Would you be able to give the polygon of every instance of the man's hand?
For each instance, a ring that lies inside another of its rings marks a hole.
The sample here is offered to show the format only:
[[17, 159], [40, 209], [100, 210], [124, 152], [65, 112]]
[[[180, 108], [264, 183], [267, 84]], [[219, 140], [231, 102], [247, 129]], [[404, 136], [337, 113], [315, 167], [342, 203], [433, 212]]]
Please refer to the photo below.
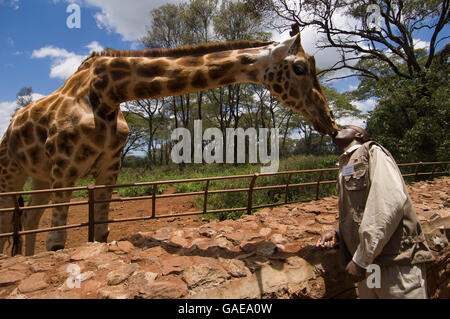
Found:
[[337, 240], [335, 231], [329, 231], [321, 236], [321, 237], [316, 244], [316, 247], [318, 247], [330, 249], [335, 247], [337, 243]]
[[355, 263], [354, 263], [352, 259], [347, 265], [345, 270], [347, 275], [351, 280], [355, 282], [359, 282], [365, 279], [366, 270]]

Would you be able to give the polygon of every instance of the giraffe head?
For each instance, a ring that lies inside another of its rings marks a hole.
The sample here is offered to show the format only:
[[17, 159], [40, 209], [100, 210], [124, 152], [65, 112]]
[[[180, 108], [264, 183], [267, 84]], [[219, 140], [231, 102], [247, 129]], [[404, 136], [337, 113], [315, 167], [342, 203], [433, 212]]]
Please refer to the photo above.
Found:
[[264, 72], [264, 83], [279, 100], [298, 113], [302, 114], [305, 118], [311, 122], [316, 130], [323, 134], [331, 134], [339, 130], [326, 100], [323, 89], [319, 83], [316, 72], [314, 57], [307, 54], [303, 49], [300, 42], [300, 35], [299, 33], [284, 41], [272, 46], [269, 56], [269, 62]]

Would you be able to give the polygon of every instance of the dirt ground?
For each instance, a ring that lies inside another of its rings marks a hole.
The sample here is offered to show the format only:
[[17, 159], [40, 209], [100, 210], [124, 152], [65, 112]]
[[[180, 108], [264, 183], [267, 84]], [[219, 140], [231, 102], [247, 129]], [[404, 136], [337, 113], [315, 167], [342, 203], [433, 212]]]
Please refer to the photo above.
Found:
[[[130, 222], [113, 223], [109, 224], [110, 231], [108, 242], [128, 237], [139, 232], [145, 232], [158, 229], [170, 225], [176, 227], [180, 225], [187, 227], [195, 227], [204, 223], [198, 220], [202, 215], [167, 218]], [[151, 200], [145, 200], [121, 202], [112, 202], [110, 205], [109, 219], [119, 219], [150, 216], [152, 213], [152, 201]], [[156, 215], [176, 214], [188, 212], [199, 211], [200, 209], [196, 208], [194, 202], [195, 196], [180, 196], [182, 197], [164, 198], [156, 199]], [[71, 248], [79, 246], [80, 244], [88, 241], [88, 231], [86, 226], [82, 228], [76, 228], [67, 230], [67, 237], [66, 248]], [[82, 206], [73, 206], [69, 208], [67, 225], [82, 223], [88, 222], [88, 209], [86, 205]], [[35, 254], [46, 251], [45, 240], [48, 233], [39, 233], [37, 236]], [[44, 213], [39, 224], [39, 228], [51, 227], [51, 209], [47, 209]], [[162, 194], [169, 194], [174, 193], [174, 188], [170, 187]], [[87, 200], [83, 198], [74, 198], [71, 202]], [[113, 194], [113, 198], [120, 198], [119, 194]]]

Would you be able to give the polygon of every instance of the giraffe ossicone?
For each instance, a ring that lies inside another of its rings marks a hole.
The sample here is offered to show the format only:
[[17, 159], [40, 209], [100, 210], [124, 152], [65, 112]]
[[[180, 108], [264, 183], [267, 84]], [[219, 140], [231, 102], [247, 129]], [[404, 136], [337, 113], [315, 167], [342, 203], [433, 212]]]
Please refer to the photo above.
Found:
[[[338, 130], [316, 75], [314, 58], [306, 54], [301, 46], [300, 35], [297, 34], [281, 43], [243, 41], [211, 44], [160, 50], [121, 51], [111, 50], [93, 54], [83, 62], [75, 73], [55, 92], [26, 106], [15, 113], [7, 130], [0, 143], [0, 192], [20, 191], [28, 177], [32, 178], [33, 189], [58, 188], [74, 186], [77, 180], [88, 175], [94, 175], [96, 185], [115, 184], [121, 165], [121, 152], [125, 145], [129, 130], [119, 106], [124, 101], [186, 94], [236, 83], [255, 83], [264, 85], [287, 106], [306, 117], [321, 134], [330, 134]], [[70, 201], [71, 192], [65, 191], [51, 194], [34, 194], [27, 205], [45, 205], [51, 200], [56, 204]], [[51, 231], [47, 236], [47, 250], [63, 249], [66, 239], [66, 230]], [[23, 225], [25, 230], [37, 228], [44, 209], [24, 210]], [[66, 225], [68, 207], [53, 207], [51, 227]], [[108, 219], [109, 204], [104, 202], [95, 204], [95, 221], [103, 221]], [[12, 213], [1, 213], [0, 218], [0, 233], [12, 232]], [[95, 228], [95, 241], [107, 241], [109, 230], [107, 224], [98, 224]], [[26, 255], [33, 255], [36, 235], [26, 235]], [[95, 190], [95, 200], [107, 200], [111, 198], [111, 189]], [[9, 197], [0, 197], [0, 207], [14, 207], [14, 200]], [[0, 240], [0, 253], [4, 249], [5, 238]]]

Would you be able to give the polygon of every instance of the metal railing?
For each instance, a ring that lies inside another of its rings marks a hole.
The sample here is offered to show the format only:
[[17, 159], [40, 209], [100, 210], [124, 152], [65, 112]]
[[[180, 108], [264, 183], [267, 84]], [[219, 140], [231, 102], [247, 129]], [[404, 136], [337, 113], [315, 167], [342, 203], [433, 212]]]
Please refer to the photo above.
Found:
[[[128, 222], [164, 218], [205, 214], [228, 213], [239, 211], [245, 211], [249, 214], [255, 209], [272, 207], [306, 201], [288, 201], [290, 188], [297, 187], [316, 186], [316, 200], [319, 199], [320, 185], [335, 184], [337, 179], [322, 181], [324, 173], [335, 171], [339, 168], [327, 168], [323, 169], [316, 169], [289, 171], [270, 173], [240, 175], [219, 177], [210, 177], [190, 179], [173, 180], [114, 185], [92, 185], [81, 187], [76, 187], [40, 190], [0, 193], [0, 197], [13, 197], [15, 207], [0, 209], [0, 214], [4, 213], [13, 212], [13, 232], [0, 234], [0, 238], [12, 236], [15, 241], [19, 241], [22, 235], [32, 234], [67, 229], [88, 227], [88, 241], [94, 241], [94, 226], [98, 224]], [[78, 206], [81, 205], [88, 205], [88, 222], [47, 228], [21, 231], [20, 216], [23, 211], [46, 208]], [[152, 200], [152, 215], [143, 217], [137, 217], [99, 221], [94, 221], [95, 204], [110, 202], [121, 202], [143, 200]], [[176, 214], [156, 215], [156, 199], [196, 195], [204, 196], [203, 210]], [[65, 191], [88, 191], [88, 201], [82, 201], [21, 207], [18, 203], [18, 196], [59, 192]], [[215, 194], [231, 193], [232, 192], [247, 192], [247, 207], [208, 210], [208, 195]], [[139, 196], [122, 198], [113, 198], [106, 200], [95, 200], [95, 191], [101, 189], [115, 189], [129, 187], [141, 187], [144, 186], [152, 186], [152, 195]], [[444, 162], [426, 162], [399, 164], [399, 168], [415, 166], [414, 173], [403, 174], [404, 178], [413, 176], [417, 180], [419, 176], [430, 175], [447, 175], [450, 171], [435, 171], [436, 166], [449, 165], [450, 161]], [[157, 195], [157, 186], [166, 184], [191, 183], [194, 182], [205, 182], [204, 191]], [[261, 190], [270, 190], [273, 189], [284, 189], [284, 201], [270, 204], [258, 205], [253, 205], [253, 192]], [[215, 190], [209, 190], [210, 181], [228, 180], [232, 179], [250, 179], [249, 188], [239, 188]], [[257, 178], [265, 176], [278, 176], [287, 174], [287, 182], [281, 185], [255, 186]], [[318, 173], [317, 180], [312, 182], [290, 184], [293, 174]], [[422, 166], [432, 166], [432, 170], [428, 172], [418, 172]]]

